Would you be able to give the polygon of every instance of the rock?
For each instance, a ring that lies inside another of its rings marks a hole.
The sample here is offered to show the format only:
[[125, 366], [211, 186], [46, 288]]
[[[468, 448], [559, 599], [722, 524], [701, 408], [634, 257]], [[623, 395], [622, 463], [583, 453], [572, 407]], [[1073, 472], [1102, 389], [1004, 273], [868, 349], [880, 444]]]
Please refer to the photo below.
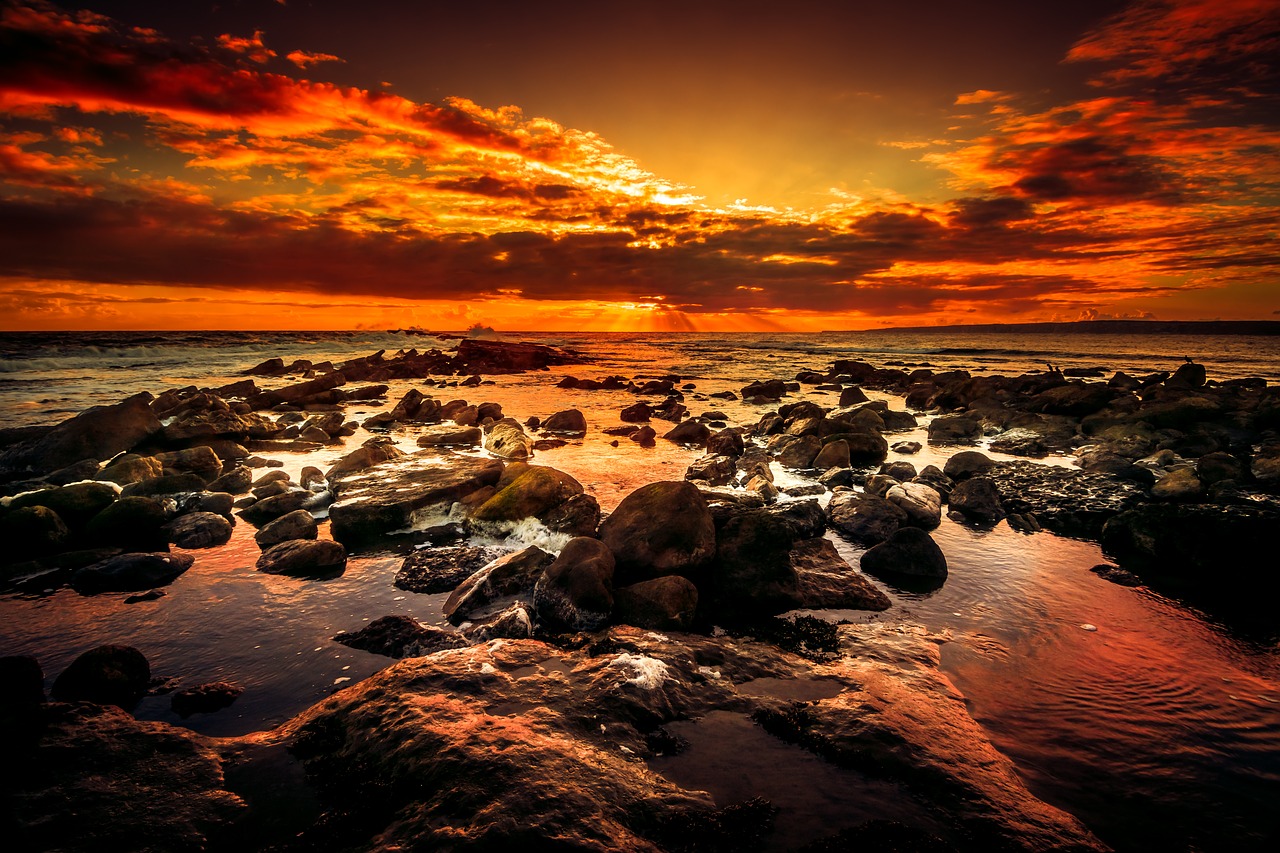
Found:
[[8, 719], [12, 719], [11, 715], [19, 714], [43, 703], [45, 699], [43, 683], [44, 679], [43, 671], [36, 657], [26, 655], [0, 657], [0, 715]]
[[93, 482], [83, 482], [17, 495], [9, 502], [9, 509], [14, 510], [34, 506], [43, 506], [52, 510], [73, 530], [83, 528], [87, 522], [115, 501], [117, 496], [116, 488], [105, 483]]
[[17, 562], [54, 553], [65, 548], [70, 543], [71, 535], [69, 529], [56, 512], [46, 506], [29, 506], [13, 510], [0, 517], [0, 541], [4, 541], [6, 553], [0, 562]]
[[861, 567], [864, 571], [879, 576], [908, 576], [932, 578], [945, 578], [947, 574], [947, 564], [942, 551], [926, 531], [912, 527], [902, 527], [896, 531], [884, 542], [869, 549], [861, 558]]
[[464, 427], [460, 428], [438, 427], [424, 431], [418, 436], [416, 441], [419, 447], [454, 446], [471, 446], [478, 445], [483, 437], [483, 431], [478, 427]]
[[1221, 481], [1228, 480], [1240, 481], [1245, 479], [1248, 469], [1243, 462], [1230, 454], [1223, 452], [1214, 452], [1201, 456], [1196, 462], [1196, 477], [1206, 488]]
[[404, 457], [405, 453], [388, 440], [375, 438], [370, 440], [360, 447], [340, 458], [324, 475], [326, 480], [332, 481], [336, 478], [367, 469], [393, 459]]
[[600, 536], [615, 558], [619, 579], [629, 583], [672, 574], [688, 575], [702, 569], [716, 553], [715, 526], [705, 500], [693, 483], [662, 481], [643, 486], [626, 496], [600, 526]]
[[471, 546], [451, 546], [435, 548], [426, 548], [415, 550], [405, 558], [393, 581], [396, 587], [416, 593], [435, 594], [452, 591], [489, 563], [503, 556], [503, 552], [497, 549]]
[[687, 420], [677, 425], [661, 437], [665, 439], [677, 443], [704, 447], [711, 436], [711, 431], [706, 425], [696, 420]]
[[940, 525], [942, 498], [938, 491], [926, 484], [911, 482], [891, 486], [885, 494], [886, 500], [896, 505], [905, 512], [908, 524], [926, 529], [932, 529]]
[[827, 514], [830, 525], [840, 533], [854, 542], [865, 545], [872, 545], [885, 541], [907, 521], [907, 513], [896, 505], [881, 497], [853, 492], [834, 493], [828, 506]]
[[205, 478], [196, 473], [189, 472], [185, 473], [165, 475], [140, 481], [124, 486], [120, 494], [124, 497], [160, 497], [185, 493], [204, 491], [207, 487]]
[[460, 634], [431, 626], [425, 626], [406, 615], [389, 615], [376, 620], [361, 630], [353, 632], [341, 632], [333, 637], [334, 641], [352, 648], [399, 659], [430, 654], [443, 649], [461, 648], [469, 645], [467, 639]]
[[453, 624], [460, 624], [478, 610], [501, 598], [532, 591], [534, 586], [546, 568], [554, 561], [555, 557], [535, 546], [529, 546], [523, 550], [499, 557], [475, 571], [460, 583], [450, 594], [443, 607], [444, 616]]
[[474, 339], [464, 339], [459, 342], [457, 352], [457, 369], [471, 373], [502, 374], [544, 369], [549, 366], [584, 363], [584, 359], [575, 353], [545, 345], [520, 342]]
[[143, 480], [161, 476], [163, 472], [163, 466], [159, 460], [150, 456], [141, 456], [131, 453], [127, 453], [115, 459], [97, 473], [96, 479], [113, 482], [123, 486]]
[[996, 463], [984, 454], [978, 451], [961, 451], [951, 456], [944, 465], [944, 473], [953, 480], [960, 481], [972, 476], [979, 476], [987, 474], [994, 468]]
[[485, 643], [495, 639], [530, 639], [534, 633], [534, 615], [528, 604], [518, 601], [468, 631], [468, 637], [472, 642]]
[[165, 527], [169, 541], [181, 549], [204, 549], [222, 545], [230, 540], [233, 530], [232, 524], [221, 515], [210, 512], [198, 511], [183, 515], [169, 522]]
[[532, 454], [531, 440], [525, 433], [519, 422], [511, 418], [505, 418], [488, 426], [485, 431], [484, 449], [500, 458], [521, 460], [529, 458]]
[[268, 523], [256, 532], [254, 538], [259, 548], [264, 550], [281, 543], [292, 540], [315, 540], [318, 535], [318, 525], [312, 513], [305, 509], [299, 509], [288, 513]]
[[215, 681], [174, 692], [171, 699], [171, 709], [183, 719], [197, 713], [212, 713], [230, 706], [244, 691], [243, 687], [228, 681]]
[[982, 438], [983, 434], [982, 426], [977, 419], [967, 415], [942, 415], [931, 421], [928, 427], [928, 436], [930, 444], [962, 444], [973, 443]]
[[613, 608], [613, 593], [614, 557], [607, 545], [596, 539], [578, 537], [569, 541], [556, 559], [544, 572], [534, 588], [534, 604], [540, 620], [548, 625], [570, 631], [595, 631], [608, 624]]
[[130, 592], [146, 590], [169, 584], [193, 565], [195, 559], [189, 555], [162, 553], [125, 553], [76, 570], [71, 577], [71, 584], [79, 593], [86, 595], [108, 592]]
[[690, 465], [685, 474], [686, 480], [704, 482], [711, 486], [722, 486], [732, 483], [736, 474], [736, 465], [733, 457], [718, 455], [707, 455], [695, 460]]
[[833, 468], [849, 468], [851, 464], [851, 458], [849, 445], [846, 439], [838, 439], [824, 444], [819, 452], [812, 462], [811, 467], [824, 471]]
[[868, 398], [861, 388], [854, 386], [850, 386], [842, 389], [840, 395], [838, 405], [842, 408], [855, 405], [860, 403], [867, 402]]
[[1172, 376], [1164, 383], [1170, 387], [1197, 388], [1203, 387], [1206, 383], [1206, 371], [1205, 366], [1189, 361], [1179, 366]]
[[309, 576], [339, 573], [345, 568], [347, 558], [346, 551], [340, 543], [329, 540], [289, 540], [273, 546], [262, 553], [256, 563], [257, 570], [265, 573]]
[[482, 488], [495, 485], [502, 473], [503, 464], [497, 460], [452, 455], [442, 458], [430, 453], [416, 453], [392, 460], [358, 473], [348, 474], [330, 482], [337, 500], [330, 508], [331, 532], [335, 539], [348, 545], [374, 540], [386, 533], [410, 527], [415, 516], [424, 514], [435, 508], [443, 509]]
[[996, 484], [1003, 507], [1010, 516], [1032, 514], [1040, 525], [1062, 535], [1096, 538], [1107, 520], [1145, 498], [1143, 489], [1135, 483], [1100, 474], [1093, 474], [1069, 468], [1019, 461], [1000, 463], [987, 474]]
[[736, 459], [745, 453], [745, 443], [740, 430], [727, 428], [714, 433], [707, 439], [706, 446], [708, 455], [715, 455], [728, 456]]
[[539, 515], [539, 519], [550, 531], [576, 536], [586, 536], [594, 538], [600, 522], [601, 512], [598, 501], [592, 495], [578, 494]]
[[334, 371], [306, 381], [250, 396], [246, 401], [253, 410], [268, 409], [283, 404], [303, 404], [310, 398], [319, 396], [346, 383], [346, 377], [340, 372]]
[[895, 452], [908, 455], [917, 453], [922, 449], [922, 445], [918, 442], [912, 441], [901, 441], [892, 445], [891, 449]]
[[[520, 465], [516, 476], [507, 483], [499, 482], [499, 491], [471, 512], [471, 519], [478, 522], [515, 523], [527, 518], [541, 518], [573, 497], [583, 494], [583, 488], [578, 481], [569, 475], [556, 469], [542, 466]], [[518, 464], [510, 467], [516, 470]]]
[[692, 625], [698, 602], [698, 588], [686, 578], [676, 575], [668, 575], [617, 589], [615, 593], [614, 617], [616, 621], [642, 628], [658, 630], [687, 631]]
[[1162, 477], [1156, 483], [1150, 490], [1153, 497], [1163, 500], [1176, 501], [1194, 501], [1203, 495], [1204, 488], [1201, 482], [1196, 476], [1195, 469], [1188, 467], [1170, 470]]
[[[1103, 527], [1100, 541], [1105, 552], [1118, 560], [1122, 566], [1146, 574], [1185, 577], [1194, 580], [1197, 586], [1219, 588], [1225, 595], [1239, 597], [1240, 583], [1251, 589], [1275, 589], [1275, 580], [1268, 564], [1259, 562], [1259, 556], [1270, 552], [1280, 520], [1280, 511], [1266, 506], [1202, 504], [1147, 503], [1135, 506], [1110, 518]], [[1260, 606], [1270, 608], [1271, 596], [1261, 596]]]
[[112, 705], [130, 712], [146, 692], [150, 682], [150, 666], [145, 656], [134, 647], [121, 645], [103, 645], [81, 654], [56, 679], [51, 690], [51, 697], [60, 702], [74, 702], [85, 701], [103, 705]]
[[207, 486], [209, 492], [224, 492], [234, 495], [243, 494], [249, 490], [252, 480], [252, 470], [245, 465], [239, 465], [210, 482]]
[[647, 403], [641, 401], [623, 409], [620, 414], [620, 418], [623, 422], [632, 423], [646, 422], [653, 416], [653, 410]]
[[108, 459], [132, 448], [161, 429], [161, 425], [149, 405], [153, 397], [144, 391], [114, 405], [93, 407], [32, 438], [6, 448], [0, 455], [0, 477], [16, 478], [28, 474], [39, 474], [56, 470], [86, 459]]
[[891, 603], [887, 596], [843, 559], [830, 541], [824, 538], [813, 538], [797, 542], [790, 551], [790, 561], [797, 578], [797, 606], [812, 609], [843, 609], [881, 611], [889, 608]]
[[809, 469], [814, 467], [816, 457], [822, 448], [822, 441], [813, 434], [792, 439], [783, 444], [776, 454], [777, 461], [785, 467], [796, 469]]
[[576, 409], [569, 409], [554, 413], [542, 423], [542, 429], [547, 432], [554, 432], [572, 434], [584, 434], [587, 430], [587, 424], [586, 419], [582, 412]]
[[630, 435], [630, 440], [638, 444], [643, 447], [653, 447], [656, 443], [656, 431], [649, 426], [645, 426], [637, 430]]
[[754, 381], [740, 390], [742, 400], [749, 400], [756, 398], [766, 401], [776, 401], [787, 393], [787, 385], [783, 380], [772, 379], [763, 381]]
[[986, 477], [976, 476], [960, 482], [950, 494], [949, 503], [951, 509], [962, 514], [967, 518], [981, 522], [994, 522], [1005, 516], [998, 490], [993, 480]]
[[917, 477], [918, 473], [914, 465], [906, 460], [899, 460], [891, 463], [886, 463], [881, 466], [880, 473], [901, 483], [909, 482]]
[[165, 474], [195, 473], [207, 482], [216, 478], [222, 473], [222, 462], [211, 448], [202, 445], [180, 450], [157, 453], [153, 457], [162, 464]]
[[1114, 400], [1121, 392], [1105, 383], [1068, 383], [1041, 392], [1033, 396], [1026, 404], [1027, 410], [1048, 414], [1081, 417], [1100, 411]]
[[240, 515], [246, 521], [256, 526], [263, 526], [284, 516], [302, 509], [311, 501], [313, 496], [311, 492], [296, 487], [278, 494], [270, 495], [259, 500], [241, 511]]
[[840, 437], [849, 445], [850, 465], [854, 467], [867, 467], [881, 464], [888, 455], [888, 443], [882, 436], [876, 433], [854, 433], [844, 434]]
[[1141, 585], [1141, 579], [1135, 574], [1129, 571], [1110, 564], [1100, 564], [1093, 567], [1089, 570], [1103, 579], [1121, 586], [1134, 587]]

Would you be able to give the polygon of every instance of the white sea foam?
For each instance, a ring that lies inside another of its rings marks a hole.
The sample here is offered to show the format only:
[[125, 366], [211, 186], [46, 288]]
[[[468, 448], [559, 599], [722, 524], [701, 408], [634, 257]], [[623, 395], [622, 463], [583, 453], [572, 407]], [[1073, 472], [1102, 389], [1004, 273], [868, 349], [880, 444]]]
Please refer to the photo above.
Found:
[[630, 654], [625, 652], [620, 654], [608, 663], [606, 667], [627, 670], [631, 675], [624, 683], [633, 685], [646, 690], [653, 690], [661, 687], [670, 678], [668, 667], [664, 662], [648, 656]]

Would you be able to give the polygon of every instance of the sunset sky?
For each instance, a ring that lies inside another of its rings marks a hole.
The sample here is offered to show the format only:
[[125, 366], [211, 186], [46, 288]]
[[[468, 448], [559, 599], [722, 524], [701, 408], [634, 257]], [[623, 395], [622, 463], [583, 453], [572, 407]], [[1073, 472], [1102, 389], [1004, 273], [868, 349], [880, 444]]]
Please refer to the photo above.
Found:
[[665, 2], [432, 3], [421, 0], [253, 0], [54, 3], [0, 0], [0, 329], [396, 328], [461, 329], [475, 322], [523, 330], [811, 330], [1117, 317], [1280, 319], [1280, 6], [1278, 0], [1079, 0], [1075, 2]]

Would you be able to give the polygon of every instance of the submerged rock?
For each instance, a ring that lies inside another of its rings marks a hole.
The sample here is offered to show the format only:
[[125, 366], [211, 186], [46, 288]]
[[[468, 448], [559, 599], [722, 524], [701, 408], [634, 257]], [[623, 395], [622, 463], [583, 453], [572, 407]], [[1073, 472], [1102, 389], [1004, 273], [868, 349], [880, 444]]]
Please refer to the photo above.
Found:
[[203, 684], [175, 692], [171, 699], [171, 707], [174, 712], [184, 719], [196, 713], [212, 713], [230, 706], [244, 691], [243, 687], [227, 681], [218, 681]]
[[376, 620], [360, 630], [352, 632], [341, 632], [333, 637], [334, 641], [353, 648], [398, 659], [421, 656], [445, 649], [465, 647], [468, 643], [465, 637], [458, 633], [424, 625], [406, 615], [389, 615]]
[[104, 705], [113, 705], [130, 712], [147, 691], [151, 677], [149, 664], [145, 656], [134, 647], [121, 645], [103, 645], [81, 654], [56, 679], [51, 690], [52, 698], [62, 702], [86, 701]]
[[71, 585], [80, 593], [86, 595], [107, 592], [129, 592], [146, 590], [169, 584], [194, 564], [194, 558], [188, 555], [161, 553], [129, 553], [110, 558], [76, 570], [71, 577]]

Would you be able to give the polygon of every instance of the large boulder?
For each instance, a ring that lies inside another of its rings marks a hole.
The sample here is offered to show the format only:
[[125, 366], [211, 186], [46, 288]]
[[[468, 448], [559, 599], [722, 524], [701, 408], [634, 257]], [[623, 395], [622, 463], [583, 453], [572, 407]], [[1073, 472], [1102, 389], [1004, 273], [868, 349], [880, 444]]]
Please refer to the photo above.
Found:
[[547, 432], [573, 434], [581, 435], [587, 431], [587, 425], [586, 418], [580, 410], [574, 409], [570, 409], [557, 412], [548, 417], [541, 425], [542, 430]]
[[273, 546], [262, 553], [256, 563], [257, 570], [266, 573], [304, 576], [340, 573], [345, 567], [347, 558], [346, 551], [340, 543], [329, 540], [290, 540]]
[[885, 495], [885, 499], [899, 507], [906, 513], [907, 523], [925, 529], [932, 529], [940, 525], [942, 498], [939, 492], [927, 484], [911, 482], [890, 486]]
[[981, 522], [997, 521], [1006, 515], [1001, 503], [999, 492], [993, 480], [987, 477], [978, 476], [967, 479], [958, 484], [951, 492], [949, 502], [951, 510], [958, 512], [967, 518]]
[[69, 544], [71, 537], [70, 531], [57, 513], [45, 506], [30, 506], [11, 511], [0, 517], [0, 541], [4, 541], [6, 552], [0, 562], [19, 561], [51, 554], [63, 549]]
[[150, 408], [151, 394], [143, 392], [114, 405], [93, 407], [63, 422], [33, 438], [14, 445], [0, 453], [0, 480], [54, 471], [85, 459], [104, 460], [129, 450], [161, 429], [161, 424]]
[[943, 471], [947, 477], [957, 481], [973, 476], [979, 476], [989, 473], [997, 464], [989, 457], [979, 451], [961, 451], [950, 456], [944, 466]]
[[849, 491], [834, 493], [827, 509], [827, 515], [830, 525], [841, 534], [855, 542], [864, 545], [874, 545], [886, 540], [903, 525], [907, 523], [908, 517], [905, 511], [882, 497]]
[[1108, 520], [1102, 530], [1101, 541], [1104, 551], [1117, 559], [1125, 567], [1140, 572], [1193, 578], [1205, 585], [1224, 585], [1228, 594], [1237, 594], [1241, 582], [1250, 590], [1276, 590], [1277, 582], [1269, 562], [1259, 558], [1271, 551], [1276, 530], [1280, 528], [1280, 510], [1267, 506], [1202, 504], [1149, 503], [1138, 505], [1117, 514]]
[[389, 532], [411, 527], [415, 516], [437, 509], [447, 510], [451, 504], [479, 490], [497, 484], [504, 467], [502, 461], [452, 455], [442, 457], [428, 451], [405, 456], [359, 472], [343, 475], [330, 483], [337, 500], [330, 508], [332, 536], [338, 541], [349, 544], [371, 541]]
[[95, 478], [103, 481], [114, 482], [122, 486], [143, 480], [161, 476], [164, 467], [160, 460], [152, 456], [142, 456], [131, 453], [126, 453], [112, 461], [98, 472]]
[[71, 576], [71, 585], [79, 592], [86, 595], [107, 592], [130, 592], [147, 590], [169, 584], [193, 565], [195, 559], [188, 555], [157, 552], [153, 553], [128, 553], [113, 557], [76, 570]]
[[861, 568], [871, 574], [890, 577], [903, 576], [930, 578], [945, 578], [947, 574], [947, 563], [941, 549], [928, 533], [916, 527], [901, 527], [884, 542], [869, 549], [861, 558]]
[[983, 437], [982, 425], [978, 419], [968, 415], [956, 414], [939, 416], [930, 422], [928, 428], [928, 439], [931, 444], [971, 444]]
[[85, 701], [105, 705], [113, 705], [128, 711], [132, 710], [147, 691], [150, 681], [150, 666], [145, 656], [134, 647], [121, 645], [103, 645], [81, 654], [56, 679], [50, 692], [56, 701], [67, 702]]
[[840, 440], [845, 441], [849, 448], [850, 464], [854, 467], [867, 467], [881, 464], [887, 456], [889, 448], [887, 440], [879, 434], [874, 432], [840, 434]]
[[540, 620], [550, 626], [571, 631], [595, 631], [609, 623], [614, 603], [613, 592], [614, 556], [608, 547], [599, 540], [579, 536], [569, 541], [556, 559], [544, 572], [534, 588], [534, 603]]
[[170, 518], [162, 501], [156, 498], [141, 496], [129, 496], [121, 498], [105, 508], [90, 521], [85, 530], [87, 538], [92, 542], [117, 545], [136, 550], [166, 550], [169, 539], [165, 526]]
[[219, 514], [203, 511], [196, 511], [178, 517], [164, 526], [170, 542], [180, 548], [189, 549], [205, 549], [222, 545], [230, 540], [233, 530], [231, 522]]
[[668, 575], [620, 588], [615, 591], [615, 606], [614, 617], [617, 622], [654, 630], [686, 631], [691, 627], [698, 606], [698, 591], [696, 586], [686, 578], [676, 575]]
[[502, 459], [524, 460], [533, 455], [532, 442], [519, 422], [512, 418], [504, 418], [485, 428], [484, 449]]
[[255, 541], [260, 549], [266, 549], [286, 541], [302, 539], [314, 540], [318, 535], [318, 525], [312, 513], [305, 509], [296, 509], [266, 524], [255, 533]]
[[482, 522], [510, 523], [529, 518], [540, 518], [572, 498], [583, 493], [583, 486], [571, 476], [554, 468], [521, 464], [513, 465], [515, 476], [509, 480], [504, 474], [496, 494], [472, 511], [471, 519]]
[[690, 575], [702, 569], [715, 555], [715, 525], [705, 499], [693, 484], [685, 481], [661, 481], [643, 486], [626, 496], [600, 526], [600, 537], [614, 555], [620, 580], [634, 582], [672, 574]]
[[490, 562], [472, 573], [453, 590], [443, 606], [443, 614], [452, 624], [460, 624], [477, 611], [502, 598], [532, 591], [537, 581], [556, 557], [535, 546], [530, 546], [522, 550], [506, 555]]
[[81, 482], [55, 488], [21, 494], [13, 498], [8, 505], [11, 510], [34, 506], [43, 506], [52, 510], [73, 530], [83, 528], [87, 522], [114, 502], [117, 497], [117, 489], [108, 483], [92, 482]]

